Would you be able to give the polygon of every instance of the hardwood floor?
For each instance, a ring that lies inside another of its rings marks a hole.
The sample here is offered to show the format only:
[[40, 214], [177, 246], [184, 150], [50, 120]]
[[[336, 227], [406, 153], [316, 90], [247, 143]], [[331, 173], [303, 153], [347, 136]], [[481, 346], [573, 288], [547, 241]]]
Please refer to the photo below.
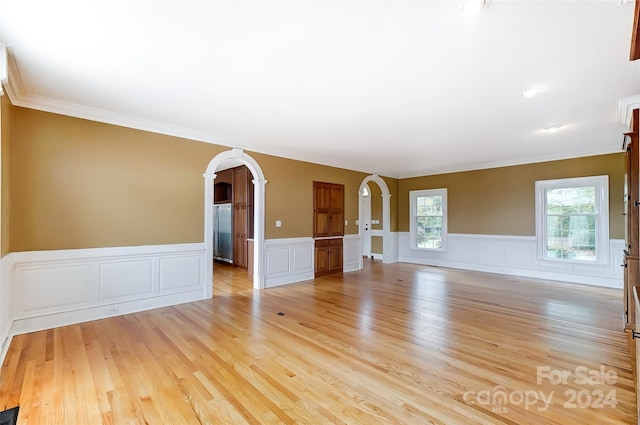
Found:
[[212, 299], [14, 337], [1, 372], [0, 407], [20, 405], [19, 424], [280, 424], [625, 424], [636, 423], [634, 386], [627, 336], [622, 330], [622, 292], [614, 290], [406, 264], [368, 263], [364, 270], [266, 290], [231, 291], [247, 273], [233, 270], [215, 276], [219, 290]]

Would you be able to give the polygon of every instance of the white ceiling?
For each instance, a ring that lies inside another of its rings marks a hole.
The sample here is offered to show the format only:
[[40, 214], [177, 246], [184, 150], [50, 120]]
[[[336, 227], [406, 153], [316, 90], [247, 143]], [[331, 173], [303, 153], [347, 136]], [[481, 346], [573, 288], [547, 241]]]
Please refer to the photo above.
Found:
[[[615, 152], [619, 151], [626, 126], [617, 119], [619, 100], [640, 94], [640, 61], [628, 61], [634, 4], [614, 0], [592, 1], [493, 1], [478, 15], [472, 17], [459, 13], [456, 1], [399, 1], [297, 0], [291, 1], [141, 0], [0, 0], [0, 38], [10, 54], [9, 96], [16, 105], [170, 134], [264, 153], [394, 177], [404, 177]], [[526, 100], [520, 92], [534, 86], [545, 89], [537, 96]], [[557, 123], [565, 127], [551, 134], [541, 130]]]

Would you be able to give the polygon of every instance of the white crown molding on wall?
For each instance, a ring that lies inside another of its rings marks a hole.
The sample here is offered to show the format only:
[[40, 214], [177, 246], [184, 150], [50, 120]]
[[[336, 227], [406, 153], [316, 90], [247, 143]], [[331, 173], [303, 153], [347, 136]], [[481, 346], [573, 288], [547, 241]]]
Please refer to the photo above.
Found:
[[237, 141], [217, 136], [213, 136], [208, 133], [184, 127], [159, 122], [129, 115], [116, 113], [109, 111], [54, 99], [43, 96], [30, 95], [26, 91], [19, 70], [11, 52], [7, 50], [8, 77], [5, 86], [12, 104], [16, 106], [58, 114], [109, 124], [192, 140], [231, 147], [239, 147]]
[[617, 122], [630, 126], [632, 114], [634, 109], [640, 108], [640, 94], [619, 99], [617, 109]]
[[24, 97], [24, 87], [21, 76], [17, 68], [17, 66], [13, 57], [7, 49], [6, 53], [7, 63], [7, 81], [3, 81], [4, 84], [12, 104], [16, 104], [15, 102], [19, 100]]

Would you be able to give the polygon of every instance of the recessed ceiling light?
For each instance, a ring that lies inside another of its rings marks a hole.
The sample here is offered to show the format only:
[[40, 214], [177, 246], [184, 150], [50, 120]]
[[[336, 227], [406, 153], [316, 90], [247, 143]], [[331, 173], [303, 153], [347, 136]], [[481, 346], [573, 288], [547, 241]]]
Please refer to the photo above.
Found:
[[458, 10], [467, 15], [473, 15], [478, 13], [487, 5], [489, 0], [462, 0], [458, 5]]
[[541, 92], [542, 92], [542, 89], [539, 87], [536, 87], [525, 90], [520, 94], [525, 98], [530, 98], [535, 96]]
[[550, 133], [553, 133], [558, 131], [564, 127], [564, 125], [556, 124], [552, 125], [551, 125], [543, 129], [543, 131]]

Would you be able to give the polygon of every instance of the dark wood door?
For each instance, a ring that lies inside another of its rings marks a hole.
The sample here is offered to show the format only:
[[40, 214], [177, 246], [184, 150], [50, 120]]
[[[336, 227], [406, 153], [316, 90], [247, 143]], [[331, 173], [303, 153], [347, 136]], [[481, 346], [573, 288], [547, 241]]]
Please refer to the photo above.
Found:
[[640, 271], [639, 267], [640, 245], [640, 144], [638, 129], [638, 111], [636, 108], [633, 115], [631, 131], [625, 134], [625, 173], [624, 190], [625, 240], [626, 244], [624, 255], [624, 297], [625, 329], [634, 329], [636, 316], [638, 315], [633, 298], [633, 290], [640, 285]]
[[317, 240], [315, 243], [315, 276], [323, 275], [328, 273], [330, 269], [329, 260], [329, 240]]
[[248, 232], [248, 218], [247, 209], [248, 205], [247, 176], [248, 170], [245, 166], [234, 168], [234, 182], [233, 186], [234, 204], [234, 265], [245, 268], [248, 266], [247, 260], [248, 256], [247, 238]]
[[314, 237], [344, 236], [344, 185], [320, 182], [314, 182]]

